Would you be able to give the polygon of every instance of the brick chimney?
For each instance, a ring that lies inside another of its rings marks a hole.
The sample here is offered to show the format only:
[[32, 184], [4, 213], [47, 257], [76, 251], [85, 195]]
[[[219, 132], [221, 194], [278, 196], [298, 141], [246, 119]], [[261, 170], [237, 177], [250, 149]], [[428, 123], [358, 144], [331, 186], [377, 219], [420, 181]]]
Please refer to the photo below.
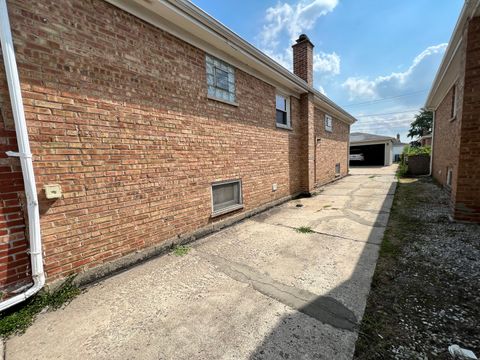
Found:
[[308, 85], [313, 86], [313, 49], [314, 45], [312, 43], [309, 39], [307, 35], [303, 34], [296, 40], [296, 44], [292, 45], [293, 51], [293, 70], [294, 74], [306, 81]]

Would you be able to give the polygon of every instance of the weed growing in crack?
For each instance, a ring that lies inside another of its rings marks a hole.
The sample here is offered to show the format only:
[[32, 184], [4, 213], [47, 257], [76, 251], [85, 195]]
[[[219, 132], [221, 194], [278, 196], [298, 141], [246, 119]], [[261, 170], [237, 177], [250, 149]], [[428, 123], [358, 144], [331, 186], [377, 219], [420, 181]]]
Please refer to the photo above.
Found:
[[55, 310], [70, 302], [74, 298], [82, 291], [73, 283], [74, 277], [72, 276], [65, 281], [58, 289], [52, 292], [42, 291], [32, 297], [21, 304], [7, 310], [1, 314], [0, 321], [0, 336], [5, 337], [15, 333], [19, 333], [23, 332], [32, 324], [35, 319], [36, 315], [46, 308], [49, 310]]
[[306, 234], [315, 232], [311, 229], [311, 227], [306, 226], [302, 226], [295, 229], [298, 233]]
[[182, 256], [186, 255], [190, 251], [190, 247], [183, 245], [178, 245], [174, 247], [172, 251], [175, 256]]

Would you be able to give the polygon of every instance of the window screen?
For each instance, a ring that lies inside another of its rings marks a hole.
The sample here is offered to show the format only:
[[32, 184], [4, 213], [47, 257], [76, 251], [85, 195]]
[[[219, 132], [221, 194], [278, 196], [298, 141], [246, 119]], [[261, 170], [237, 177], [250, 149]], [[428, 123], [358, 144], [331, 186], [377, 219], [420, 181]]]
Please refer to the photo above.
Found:
[[225, 211], [229, 209], [233, 210], [237, 208], [242, 204], [241, 193], [241, 185], [240, 181], [230, 181], [232, 182], [227, 182], [215, 184], [212, 185], [213, 207], [213, 212], [216, 213]]
[[288, 98], [282, 95], [277, 94], [276, 97], [276, 124], [281, 126], [290, 127], [289, 108], [289, 103]]
[[447, 185], [450, 186], [452, 185], [452, 178], [453, 172], [451, 168], [447, 168]]
[[452, 97], [451, 114], [451, 118], [453, 118], [456, 116], [457, 100], [457, 89], [455, 84], [452, 89]]
[[325, 130], [330, 131], [330, 133], [333, 129], [333, 124], [332, 117], [329, 115], [325, 115]]

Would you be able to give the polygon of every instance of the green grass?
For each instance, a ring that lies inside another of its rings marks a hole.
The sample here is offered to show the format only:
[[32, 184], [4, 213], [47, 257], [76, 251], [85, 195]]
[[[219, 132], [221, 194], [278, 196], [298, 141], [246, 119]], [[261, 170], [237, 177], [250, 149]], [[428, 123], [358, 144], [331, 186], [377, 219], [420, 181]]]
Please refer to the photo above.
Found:
[[15, 333], [19, 333], [23, 332], [32, 324], [35, 319], [36, 315], [46, 308], [49, 310], [55, 310], [59, 308], [63, 305], [69, 302], [81, 292], [79, 288], [73, 283], [74, 277], [70, 277], [65, 281], [63, 285], [53, 292], [42, 291], [32, 297], [20, 305], [8, 310], [1, 315], [0, 322], [0, 337], [6, 337]]
[[178, 245], [174, 247], [172, 251], [175, 256], [182, 256], [186, 255], [190, 251], [190, 247], [183, 245]]
[[361, 323], [354, 359], [388, 359], [388, 349], [393, 345], [400, 343], [402, 335], [398, 331], [396, 324], [397, 309], [401, 301], [395, 283], [395, 279], [398, 269], [402, 266], [399, 262], [405, 246], [414, 239], [417, 233], [423, 229], [421, 225], [412, 212], [421, 197], [422, 190], [416, 179], [400, 178], [391, 210], [388, 224], [380, 248], [379, 256], [372, 282], [366, 309]]
[[302, 226], [295, 229], [298, 233], [306, 234], [315, 232], [311, 229], [311, 227], [306, 226]]
[[397, 178], [402, 178], [406, 176], [408, 170], [408, 166], [406, 164], [402, 163], [400, 163], [397, 170], [396, 175]]

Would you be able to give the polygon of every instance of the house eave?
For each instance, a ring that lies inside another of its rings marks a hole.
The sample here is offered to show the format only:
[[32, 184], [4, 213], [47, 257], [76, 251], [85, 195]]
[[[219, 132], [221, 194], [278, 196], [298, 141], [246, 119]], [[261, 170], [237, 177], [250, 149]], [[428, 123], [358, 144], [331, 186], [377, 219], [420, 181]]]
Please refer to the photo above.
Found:
[[463, 38], [463, 33], [466, 24], [472, 16], [480, 16], [480, 0], [466, 0], [456, 24], [446, 50], [436, 74], [435, 78], [431, 87], [424, 107], [428, 110], [435, 111], [457, 78], [457, 75], [460, 69], [461, 63], [458, 50], [462, 44]]

